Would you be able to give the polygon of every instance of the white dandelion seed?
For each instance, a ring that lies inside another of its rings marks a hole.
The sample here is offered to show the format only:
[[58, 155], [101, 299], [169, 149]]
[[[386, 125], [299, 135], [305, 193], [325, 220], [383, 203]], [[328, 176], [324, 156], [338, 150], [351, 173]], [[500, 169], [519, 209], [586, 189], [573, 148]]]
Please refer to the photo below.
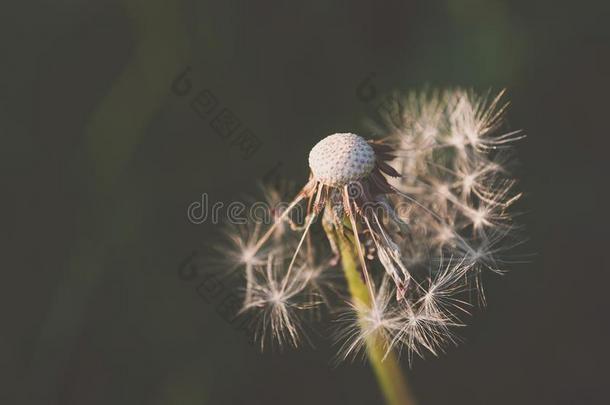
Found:
[[391, 278], [385, 274], [377, 290], [371, 305], [363, 308], [359, 303], [348, 302], [348, 307], [338, 316], [335, 331], [335, 340], [340, 344], [336, 360], [353, 360], [364, 353], [369, 338], [375, 335], [380, 336], [384, 345], [383, 349], [386, 355], [392, 350], [397, 341], [395, 337], [400, 334], [404, 326], [403, 314], [393, 304], [394, 294], [391, 288]]
[[250, 289], [250, 298], [244, 305], [242, 312], [253, 312], [256, 324], [256, 339], [260, 344], [262, 350], [269, 342], [276, 343], [282, 348], [286, 345], [297, 347], [300, 341], [303, 331], [300, 318], [300, 312], [315, 306], [317, 302], [303, 301], [303, 294], [309, 280], [289, 274], [284, 270], [283, 260], [277, 260], [270, 254], [266, 265], [256, 267], [254, 272]]

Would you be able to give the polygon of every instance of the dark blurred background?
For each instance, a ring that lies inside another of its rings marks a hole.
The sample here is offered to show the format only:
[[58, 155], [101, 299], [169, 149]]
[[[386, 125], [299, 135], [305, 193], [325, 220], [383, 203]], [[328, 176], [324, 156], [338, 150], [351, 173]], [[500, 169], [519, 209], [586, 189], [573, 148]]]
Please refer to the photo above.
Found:
[[[318, 139], [333, 132], [350, 131], [368, 135], [364, 122], [388, 91], [462, 85], [480, 90], [506, 88], [511, 104], [509, 126], [524, 129], [529, 137], [518, 145], [520, 187], [527, 193], [519, 208], [530, 239], [523, 250], [534, 254], [528, 263], [517, 265], [505, 277], [487, 277], [488, 309], [476, 314], [461, 332], [465, 342], [442, 356], [415, 362], [407, 374], [420, 404], [607, 404], [607, 342], [608, 229], [606, 220], [608, 185], [609, 3], [526, 0], [280, 2], [276, 1], [43, 0], [2, 2], [0, 9], [0, 120], [2, 176], [2, 279], [0, 295], [0, 403], [14, 404], [377, 404], [382, 400], [367, 363], [331, 365], [334, 349], [325, 339], [313, 337], [317, 348], [260, 354], [244, 333], [224, 319], [218, 303], [196, 289], [200, 282], [178, 272], [189, 256], [214, 238], [215, 227], [209, 223], [194, 225], [187, 220], [186, 207], [206, 192], [212, 201], [238, 200], [257, 191], [256, 181], [276, 174], [301, 182], [307, 178], [307, 152]], [[200, 117], [189, 104], [194, 94], [205, 89], [217, 100], [216, 113], [224, 108], [261, 143], [252, 155], [218, 135], [209, 117]], [[192, 91], [183, 97], [171, 91], [172, 81], [189, 66]], [[364, 98], [358, 89], [365, 79], [377, 92]]]

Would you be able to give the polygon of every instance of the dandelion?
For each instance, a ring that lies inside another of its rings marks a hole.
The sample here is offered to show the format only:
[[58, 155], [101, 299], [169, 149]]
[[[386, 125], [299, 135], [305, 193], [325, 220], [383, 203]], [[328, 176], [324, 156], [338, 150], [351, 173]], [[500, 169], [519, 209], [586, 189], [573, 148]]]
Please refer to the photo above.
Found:
[[[502, 133], [504, 112], [508, 109], [502, 94], [478, 96], [471, 91], [457, 89], [448, 91], [428, 91], [394, 96], [395, 101], [371, 128], [383, 138], [368, 139], [353, 133], [335, 133], [320, 140], [309, 152], [310, 179], [281, 210], [273, 210], [271, 224], [246, 224], [227, 232], [230, 249], [223, 250], [228, 269], [243, 268], [246, 284], [242, 313], [252, 313], [257, 323], [257, 336], [263, 347], [269, 341], [282, 347], [300, 345], [305, 315], [324, 307], [336, 321], [339, 359], [350, 359], [365, 351], [374, 369], [389, 403], [409, 403], [410, 397], [395, 355], [406, 352], [411, 362], [413, 356], [438, 355], [458, 341], [455, 332], [475, 303], [471, 298], [473, 291], [485, 303], [481, 275], [486, 269], [501, 274], [508, 262], [502, 254], [522, 241], [512, 236], [518, 227], [513, 221], [512, 206], [521, 196], [515, 191], [516, 181], [509, 175], [510, 145], [524, 136], [517, 132]], [[327, 239], [315, 237], [312, 228], [320, 221]], [[265, 193], [269, 202], [278, 203], [280, 194], [268, 188]], [[331, 276], [340, 262], [346, 282]], [[292, 212], [306, 212], [302, 220], [293, 221]]]
[[300, 301], [300, 296], [307, 286], [308, 279], [294, 277], [289, 279], [281, 270], [282, 260], [278, 260], [271, 254], [264, 267], [257, 267], [256, 271], [252, 273], [252, 278], [249, 286], [250, 294], [242, 311], [247, 311], [251, 309], [256, 309], [255, 313], [258, 320], [258, 327], [256, 331], [256, 336], [263, 350], [265, 347], [265, 343], [269, 340], [275, 341], [281, 346], [288, 344], [298, 346], [302, 332], [302, 328], [299, 317], [295, 314], [301, 310], [305, 310], [316, 303], [304, 303]]

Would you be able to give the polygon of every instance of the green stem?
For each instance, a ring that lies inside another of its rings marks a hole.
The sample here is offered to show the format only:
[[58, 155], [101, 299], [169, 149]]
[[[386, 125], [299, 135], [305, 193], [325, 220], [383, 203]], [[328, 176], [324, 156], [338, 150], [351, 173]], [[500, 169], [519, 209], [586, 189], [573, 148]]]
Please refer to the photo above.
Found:
[[[382, 336], [373, 333], [367, 340], [366, 344], [368, 359], [374, 371], [381, 390], [388, 405], [412, 405], [416, 404], [408, 385], [406, 378], [400, 366], [398, 359], [393, 351], [386, 355], [386, 346]], [[370, 295], [366, 286], [362, 279], [359, 269], [357, 253], [354, 244], [343, 235], [337, 235], [340, 250], [343, 269], [354, 304], [361, 311], [368, 309], [372, 304]]]

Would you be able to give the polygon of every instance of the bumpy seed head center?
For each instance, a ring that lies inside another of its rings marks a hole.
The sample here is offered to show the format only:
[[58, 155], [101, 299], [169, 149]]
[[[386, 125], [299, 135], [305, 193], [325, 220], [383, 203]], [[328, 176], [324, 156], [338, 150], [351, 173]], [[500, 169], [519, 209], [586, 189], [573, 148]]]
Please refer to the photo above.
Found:
[[361, 179], [369, 175], [375, 166], [375, 153], [372, 147], [367, 143], [365, 139], [355, 134], [349, 133], [338, 133], [326, 137], [315, 145], [311, 150], [309, 156], [309, 165], [315, 179], [323, 184], [333, 187], [340, 187]]

